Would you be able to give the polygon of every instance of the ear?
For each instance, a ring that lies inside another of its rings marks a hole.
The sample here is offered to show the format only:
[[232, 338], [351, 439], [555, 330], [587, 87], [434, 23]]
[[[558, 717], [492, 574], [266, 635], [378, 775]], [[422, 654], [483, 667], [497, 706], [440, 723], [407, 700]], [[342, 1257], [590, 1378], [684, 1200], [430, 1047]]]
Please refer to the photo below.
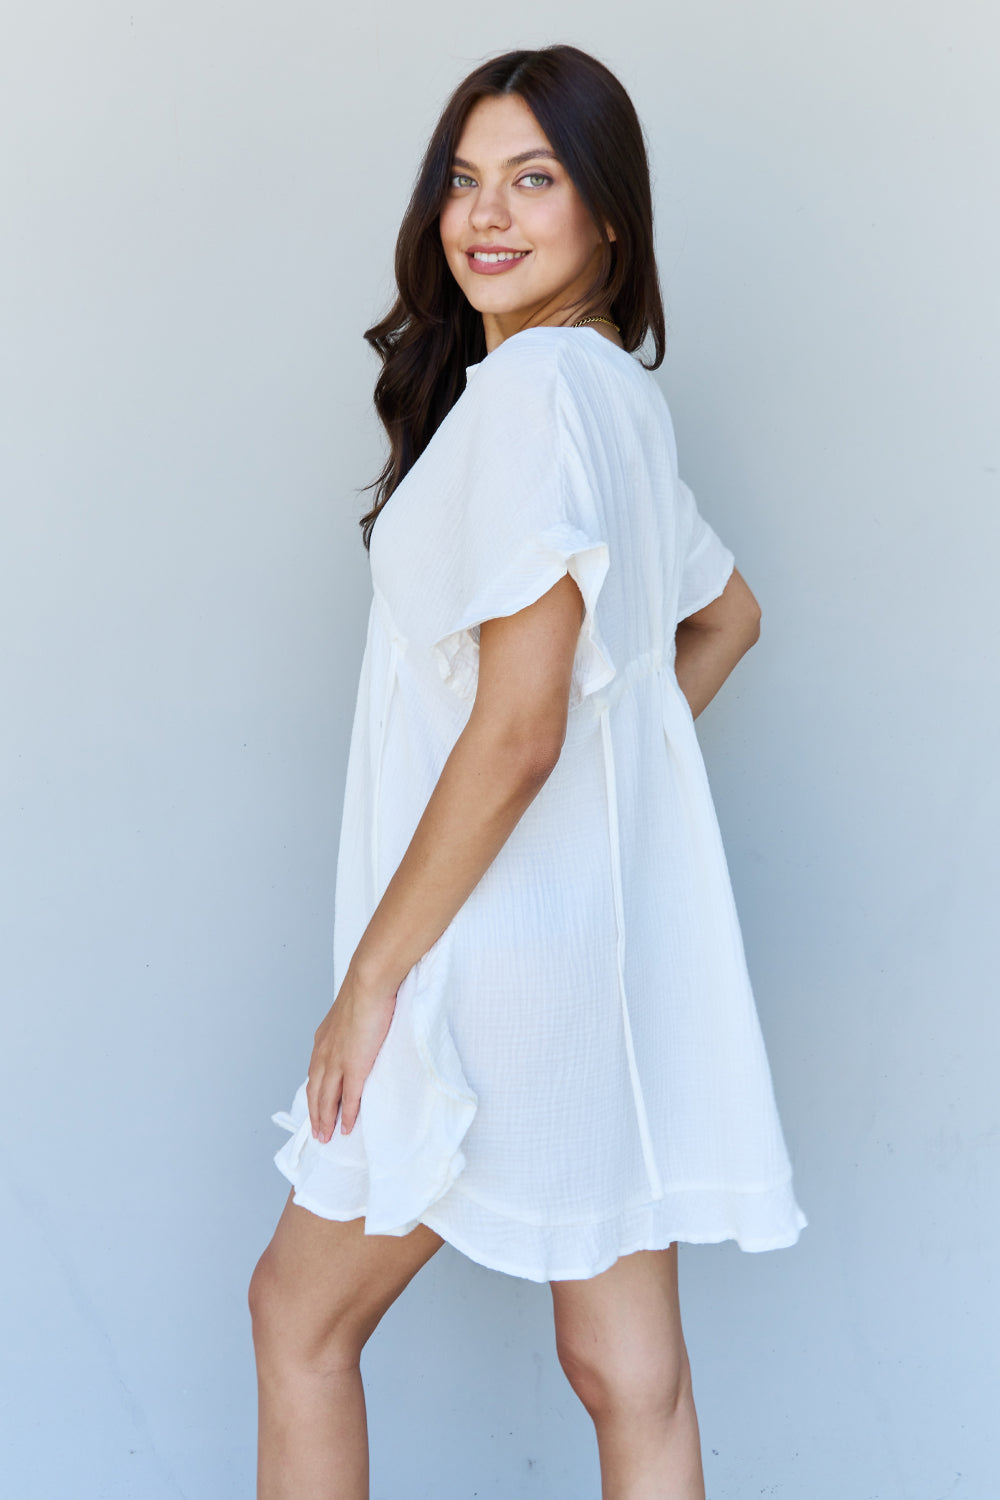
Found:
[[606, 221], [605, 228], [606, 234], [611, 242], [616, 242], [616, 236], [613, 228]]

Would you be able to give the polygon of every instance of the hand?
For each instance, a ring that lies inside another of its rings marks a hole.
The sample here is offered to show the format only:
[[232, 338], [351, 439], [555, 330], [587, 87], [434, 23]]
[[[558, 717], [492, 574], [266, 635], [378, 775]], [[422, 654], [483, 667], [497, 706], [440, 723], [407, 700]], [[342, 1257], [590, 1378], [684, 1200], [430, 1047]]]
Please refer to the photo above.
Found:
[[363, 1087], [389, 1028], [396, 1004], [396, 993], [366, 988], [350, 968], [333, 1005], [315, 1033], [314, 1047], [308, 1071], [307, 1098], [314, 1137], [322, 1143], [328, 1142], [334, 1131], [338, 1108], [342, 1103], [341, 1134], [350, 1134], [357, 1119]]

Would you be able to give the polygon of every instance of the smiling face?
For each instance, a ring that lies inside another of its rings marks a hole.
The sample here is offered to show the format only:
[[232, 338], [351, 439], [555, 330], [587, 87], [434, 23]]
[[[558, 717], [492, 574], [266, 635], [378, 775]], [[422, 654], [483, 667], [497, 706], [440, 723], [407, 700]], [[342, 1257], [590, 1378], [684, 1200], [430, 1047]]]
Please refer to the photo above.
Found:
[[488, 352], [516, 332], [530, 326], [563, 325], [600, 308], [577, 304], [598, 274], [602, 250], [599, 231], [525, 100], [514, 94], [481, 99], [468, 113], [452, 162], [448, 190], [439, 218], [440, 239], [450, 270], [471, 305], [482, 314]]

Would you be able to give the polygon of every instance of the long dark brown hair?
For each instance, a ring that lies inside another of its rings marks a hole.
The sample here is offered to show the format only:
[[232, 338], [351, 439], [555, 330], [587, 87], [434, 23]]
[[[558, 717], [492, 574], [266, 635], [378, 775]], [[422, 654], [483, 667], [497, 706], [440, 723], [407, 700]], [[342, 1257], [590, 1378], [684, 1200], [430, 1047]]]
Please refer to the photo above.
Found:
[[520, 96], [535, 116], [600, 232], [603, 258], [598, 275], [579, 305], [610, 314], [619, 325], [625, 350], [635, 352], [651, 331], [655, 350], [649, 370], [659, 367], [665, 350], [664, 318], [654, 251], [652, 197], [644, 133], [632, 103], [620, 81], [596, 58], [568, 44], [509, 52], [479, 65], [453, 92], [430, 139], [397, 239], [394, 270], [399, 295], [389, 312], [363, 335], [384, 361], [374, 389], [374, 404], [389, 437], [390, 453], [381, 474], [364, 489], [376, 489], [375, 505], [359, 520], [367, 549], [376, 517], [465, 388], [465, 369], [486, 356], [483, 316], [470, 305], [447, 264], [440, 238], [438, 220], [449, 185], [453, 159], [467, 115], [479, 99], [510, 94]]

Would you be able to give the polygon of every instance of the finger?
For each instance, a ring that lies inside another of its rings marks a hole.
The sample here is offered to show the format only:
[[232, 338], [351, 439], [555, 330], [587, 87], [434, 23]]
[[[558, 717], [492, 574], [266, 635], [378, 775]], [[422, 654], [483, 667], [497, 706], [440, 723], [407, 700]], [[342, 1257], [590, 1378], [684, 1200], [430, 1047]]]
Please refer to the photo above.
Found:
[[312, 1133], [315, 1138], [318, 1134], [319, 1108], [319, 1086], [321, 1078], [321, 1069], [311, 1069], [307, 1077], [306, 1095], [307, 1107], [311, 1125]]
[[343, 1082], [342, 1074], [325, 1074], [319, 1095], [317, 1113], [317, 1138], [323, 1144], [327, 1143], [332, 1136], [335, 1127], [338, 1108], [340, 1104]]
[[307, 1105], [310, 1118], [312, 1133], [315, 1138], [320, 1138], [324, 1111], [324, 1086], [327, 1081], [325, 1069], [317, 1065], [310, 1073], [307, 1079]]
[[341, 1121], [341, 1133], [345, 1135], [352, 1132], [358, 1116], [361, 1097], [361, 1090], [347, 1085], [345, 1080]]

